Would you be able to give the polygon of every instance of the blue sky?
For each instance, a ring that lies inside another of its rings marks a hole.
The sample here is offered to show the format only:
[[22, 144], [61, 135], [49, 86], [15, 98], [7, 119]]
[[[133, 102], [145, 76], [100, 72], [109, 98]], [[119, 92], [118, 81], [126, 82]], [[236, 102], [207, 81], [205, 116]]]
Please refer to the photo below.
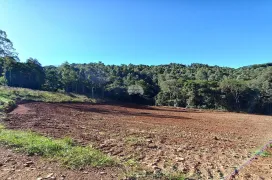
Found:
[[8, 36], [13, 42], [22, 62], [29, 57], [37, 58], [44, 65], [58, 65], [65, 61], [72, 63], [85, 63], [102, 61], [106, 64], [164, 64], [172, 62], [185, 64], [196, 63], [235, 67], [253, 64], [272, 62], [272, 0], [266, 0], [76, 0], [0, 0], [0, 29], [7, 31]]

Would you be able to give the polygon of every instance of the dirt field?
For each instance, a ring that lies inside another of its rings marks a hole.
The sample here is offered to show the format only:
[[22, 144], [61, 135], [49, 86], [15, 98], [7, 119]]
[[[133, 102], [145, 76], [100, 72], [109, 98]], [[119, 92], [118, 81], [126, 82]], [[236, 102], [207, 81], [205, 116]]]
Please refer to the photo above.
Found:
[[67, 169], [55, 162], [51, 162], [45, 161], [38, 157], [29, 157], [25, 155], [19, 153], [15, 153], [5, 148], [0, 147], [0, 180], [42, 180], [48, 179], [55, 180], [67, 180], [65, 179], [74, 180], [96, 180], [105, 179], [103, 180], [118, 179], [118, 170], [113, 168], [95, 169], [97, 168], [88, 168], [81, 171], [75, 171]]
[[244, 180], [249, 179], [256, 179], [271, 180], [272, 178], [272, 148], [269, 148], [267, 151], [268, 155], [266, 156], [260, 156], [255, 159], [254, 160], [251, 164], [247, 166], [243, 169], [241, 171], [235, 179], [239, 180], [244, 179]]
[[[201, 111], [159, 107], [161, 108], [126, 105], [86, 104], [64, 104], [36, 103], [28, 103], [20, 106], [8, 115], [8, 121], [6, 121], [7, 128], [22, 129], [29, 129], [53, 137], [64, 137], [68, 136], [83, 144], [91, 144], [104, 152], [117, 157], [122, 160], [132, 160], [139, 163], [141, 166], [151, 170], [160, 170], [164, 172], [170, 172], [179, 171], [190, 175], [196, 179], [219, 179], [228, 175], [233, 172], [234, 168], [238, 167], [251, 156], [261, 146], [272, 139], [272, 116], [253, 115], [233, 113]], [[272, 174], [272, 168], [267, 172]]]

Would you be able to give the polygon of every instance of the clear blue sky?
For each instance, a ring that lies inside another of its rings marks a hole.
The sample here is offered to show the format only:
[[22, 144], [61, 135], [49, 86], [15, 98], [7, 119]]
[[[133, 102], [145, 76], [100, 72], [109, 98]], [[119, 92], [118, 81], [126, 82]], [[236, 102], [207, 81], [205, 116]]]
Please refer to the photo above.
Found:
[[29, 57], [37, 58], [44, 65], [58, 65], [65, 61], [72, 63], [84, 63], [101, 61], [107, 64], [164, 64], [172, 62], [187, 64], [196, 62], [214, 65], [237, 67], [252, 64], [272, 62], [272, 0], [267, 0], [0, 0], [0, 28], [8, 33], [8, 37], [12, 40], [22, 62]]

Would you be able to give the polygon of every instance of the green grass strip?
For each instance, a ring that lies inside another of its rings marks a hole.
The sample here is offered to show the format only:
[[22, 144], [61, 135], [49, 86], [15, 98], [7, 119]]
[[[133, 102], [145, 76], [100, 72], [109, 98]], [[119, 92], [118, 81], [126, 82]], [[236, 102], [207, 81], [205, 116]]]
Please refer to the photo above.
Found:
[[28, 131], [10, 130], [6, 129], [0, 124], [0, 144], [9, 146], [18, 150], [26, 153], [29, 155], [38, 155], [43, 157], [50, 158], [60, 161], [64, 165], [71, 168], [78, 168], [88, 166], [98, 167], [105, 166], [111, 166], [115, 164], [115, 161], [110, 157], [95, 149], [91, 147], [87, 147], [75, 146], [72, 140], [68, 138], [60, 139], [54, 139], [42, 136], [36, 133]]
[[0, 86], [0, 113], [3, 112], [7, 111], [10, 107], [14, 107], [16, 105], [16, 101], [21, 100], [23, 100], [36, 101], [57, 103], [62, 102], [90, 102], [94, 103], [97, 101], [94, 99], [89, 98], [87, 97], [88, 96], [71, 93], [67, 94], [68, 93], [52, 92], [34, 90], [23, 88], [15, 88], [4, 86]]
[[21, 99], [22, 100], [31, 100], [35, 101], [52, 102], [95, 102], [95, 100], [91, 99], [84, 95], [81, 95], [72, 93], [66, 94], [68, 93], [52, 92], [44, 91], [34, 90], [23, 88], [15, 88], [4, 86], [0, 86], [0, 101], [3, 97], [4, 101], [11, 100]]

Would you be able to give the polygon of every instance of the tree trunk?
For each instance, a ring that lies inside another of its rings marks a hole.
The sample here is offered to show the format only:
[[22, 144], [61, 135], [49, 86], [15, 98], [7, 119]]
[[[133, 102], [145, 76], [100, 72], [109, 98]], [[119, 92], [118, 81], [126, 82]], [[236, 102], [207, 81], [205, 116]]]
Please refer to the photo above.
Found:
[[102, 99], [104, 99], [104, 88], [102, 86]]
[[10, 84], [12, 87], [12, 81], [11, 78], [12, 80], [11, 74], [11, 70], [9, 70], [9, 74]]
[[235, 92], [235, 96], [236, 106], [237, 110], [240, 111], [240, 107], [239, 94], [238, 92]]
[[85, 87], [86, 86], [82, 85], [82, 92], [84, 95], [85, 91]]

